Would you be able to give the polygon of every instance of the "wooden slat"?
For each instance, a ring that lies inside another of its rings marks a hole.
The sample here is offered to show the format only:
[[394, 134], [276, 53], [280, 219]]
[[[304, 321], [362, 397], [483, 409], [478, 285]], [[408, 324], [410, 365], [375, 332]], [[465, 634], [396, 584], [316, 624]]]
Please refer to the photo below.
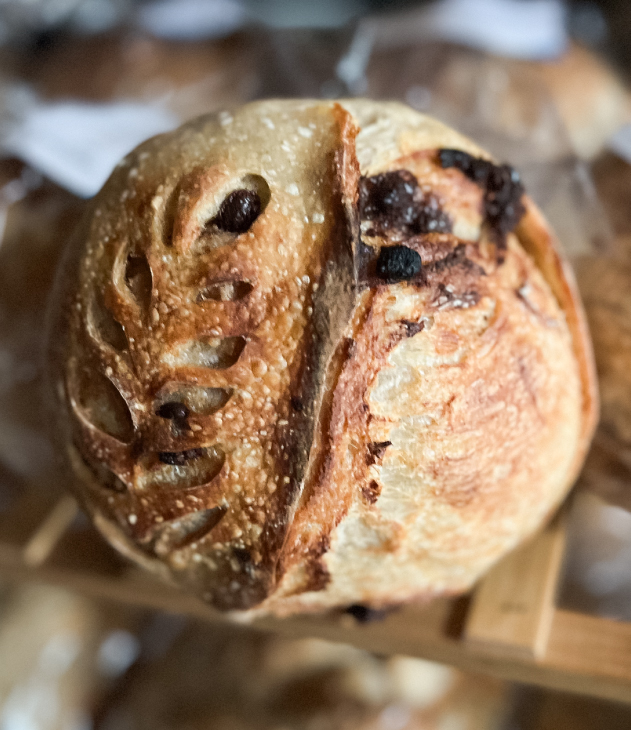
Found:
[[[631, 703], [631, 624], [619, 622], [558, 610], [554, 612], [548, 650], [540, 660], [522, 655], [507, 656], [503, 651], [494, 651], [488, 646], [463, 641], [445, 630], [450, 621], [454, 603], [437, 601], [424, 609], [412, 607], [390, 617], [379, 624], [360, 626], [329, 622], [319, 619], [293, 619], [284, 622], [267, 620], [256, 625], [295, 636], [312, 636], [349, 643], [357, 647], [380, 653], [400, 653], [456, 666], [467, 671], [484, 673], [503, 679], [622, 702]], [[592, 640], [584, 640], [590, 634]]]
[[[349, 616], [338, 619], [304, 617], [284, 620], [266, 619], [253, 622], [253, 628], [295, 638], [314, 637], [346, 643], [377, 653], [415, 656], [504, 679], [623, 702], [631, 703], [631, 625], [559, 610], [555, 611], [547, 654], [538, 660], [524, 656], [508, 657], [480, 644], [467, 643], [446, 629], [453, 617], [454, 601], [436, 600], [426, 607], [408, 607], [378, 623], [358, 626]], [[147, 578], [130, 577], [113, 580], [86, 573], [71, 574], [44, 565], [41, 569], [31, 572], [30, 576], [93, 596], [178, 613], [214, 622], [227, 620], [196, 599]], [[24, 577], [24, 566], [14, 561], [12, 566], [5, 565], [2, 571], [5, 577]]]
[[60, 499], [28, 541], [23, 550], [23, 558], [27, 566], [35, 567], [42, 564], [49, 556], [61, 538], [79, 513], [79, 508], [76, 502], [72, 497], [65, 495]]
[[[350, 616], [289, 618], [282, 620], [267, 618], [252, 622], [252, 628], [295, 637], [315, 637], [352, 644], [370, 651], [387, 654], [396, 653], [420, 657], [505, 679], [614, 700], [631, 703], [631, 624], [622, 623], [560, 610], [552, 610], [551, 629], [547, 649], [537, 658], [527, 651], [508, 651], [499, 643], [465, 640], [461, 629], [463, 601], [439, 599], [426, 606], [409, 605], [380, 622], [359, 626]], [[89, 560], [55, 562], [56, 551], [49, 551], [41, 541], [48, 534], [49, 545], [64, 544], [70, 550], [76, 539], [85, 545], [85, 536], [75, 530], [66, 531], [59, 542], [59, 526], [66, 522], [69, 512], [59, 507], [32, 537], [31, 545], [38, 545], [35, 555], [48, 555], [48, 560], [34, 560], [28, 566], [18, 545], [0, 544], [0, 574], [6, 578], [43, 580], [96, 597], [179, 613], [214, 622], [228, 620], [194, 597], [158, 582], [148, 575], [131, 568], [112, 573], [103, 570], [103, 560], [92, 565]], [[558, 548], [559, 532], [552, 530], [542, 534], [528, 550], [540, 551], [550, 558]], [[551, 575], [540, 568], [536, 575]]]
[[544, 664], [552, 670], [567, 673], [582, 679], [575, 683], [576, 691], [587, 694], [599, 694], [607, 697], [607, 687], [620, 683], [623, 695], [618, 698], [631, 704], [631, 623], [624, 622], [562, 610], [555, 610], [549, 645]]
[[546, 529], [525, 545], [514, 551], [496, 565], [480, 584], [474, 594], [464, 636], [467, 641], [489, 645], [496, 651], [536, 658], [544, 656], [548, 641], [554, 613], [554, 602], [566, 541], [565, 519], [560, 514]]

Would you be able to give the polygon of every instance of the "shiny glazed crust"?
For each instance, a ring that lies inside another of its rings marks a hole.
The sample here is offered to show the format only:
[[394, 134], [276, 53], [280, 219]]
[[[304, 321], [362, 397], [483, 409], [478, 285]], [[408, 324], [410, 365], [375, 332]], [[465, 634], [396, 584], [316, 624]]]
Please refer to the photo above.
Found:
[[[200, 119], [143, 144], [123, 160], [94, 202], [61, 272], [51, 322], [52, 385], [59, 443], [76, 477], [76, 491], [104, 535], [130, 558], [195, 591], [220, 610], [285, 613], [365, 604], [379, 606], [467, 590], [484, 570], [542, 523], [567, 492], [580, 467], [594, 427], [596, 402], [591, 351], [572, 278], [543, 219], [530, 201], [502, 256], [484, 217], [483, 190], [459, 169], [441, 165], [439, 149], [458, 149], [488, 159], [474, 144], [437, 122], [398, 104], [368, 102], [268, 101]], [[408, 232], [372, 229], [358, 212], [359, 179], [404, 170], [416, 177], [419, 193], [445, 215], [449, 229]], [[395, 281], [374, 272], [380, 249], [404, 244], [423, 265], [417, 276]], [[224, 223], [227, 198], [234, 192], [258, 199], [261, 209], [246, 230], [230, 232]]]

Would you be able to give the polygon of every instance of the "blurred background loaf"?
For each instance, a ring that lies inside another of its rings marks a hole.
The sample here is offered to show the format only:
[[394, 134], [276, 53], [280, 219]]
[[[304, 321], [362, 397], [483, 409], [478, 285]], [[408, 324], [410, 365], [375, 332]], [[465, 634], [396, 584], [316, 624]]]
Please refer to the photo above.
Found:
[[[184, 619], [89, 599], [59, 589], [25, 583], [26, 566], [12, 562], [15, 548], [29, 545], [31, 566], [45, 560], [52, 581], [88, 565], [117, 582], [129, 568], [105, 549], [79, 515], [71, 525], [71, 534], [51, 544], [28, 541], [64, 491], [55, 473], [39, 398], [44, 307], [58, 252], [82, 213], [83, 197], [93, 194], [120, 155], [144, 138], [203, 112], [269, 95], [331, 97], [356, 94], [398, 99], [448, 122], [521, 169], [527, 185], [553, 222], [576, 267], [594, 334], [603, 400], [603, 422], [571, 513], [569, 550], [559, 604], [618, 620], [631, 619], [629, 452], [628, 312], [631, 307], [631, 244], [628, 83], [631, 73], [631, 5], [625, 0], [522, 3], [539, 7], [534, 23], [510, 21], [515, 1], [476, 2], [473, 15], [466, 3], [360, 0], [342, 2], [145, 0], [7, 0], [0, 8], [0, 309], [0, 726], [10, 728], [242, 728], [501, 728], [538, 729], [629, 728], [631, 715], [624, 706], [520, 687], [431, 665], [375, 656], [350, 649], [216, 629]], [[486, 18], [487, 35], [471, 19]], [[511, 33], [516, 26], [530, 27], [529, 33]]]

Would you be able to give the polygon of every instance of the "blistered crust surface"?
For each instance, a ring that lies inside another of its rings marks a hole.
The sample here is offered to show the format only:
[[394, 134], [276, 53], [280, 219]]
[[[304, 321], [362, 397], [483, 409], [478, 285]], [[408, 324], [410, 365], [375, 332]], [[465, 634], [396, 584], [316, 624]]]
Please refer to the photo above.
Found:
[[[460, 150], [489, 167], [485, 153], [452, 130], [399, 104], [360, 102], [263, 102], [195, 122], [143, 145], [123, 161], [95, 202], [89, 230], [78, 243], [65, 275], [68, 292], [58, 307], [65, 335], [56, 354], [56, 387], [64, 408], [59, 422], [84, 502], [109, 540], [140, 563], [193, 588], [221, 610], [258, 608], [280, 614], [363, 603], [376, 606], [466, 590], [494, 561], [539, 526], [561, 500], [576, 475], [594, 427], [596, 400], [591, 352], [571, 276], [543, 219], [525, 196], [521, 225], [508, 237], [488, 225], [489, 194], [474, 177], [446, 162], [440, 150]], [[394, 182], [389, 219], [370, 198]]]
[[[273, 579], [275, 560], [308, 456], [313, 409], [328, 338], [313, 331], [318, 308], [333, 311], [350, 287], [350, 252], [338, 172], [353, 124], [346, 112], [330, 104], [285, 107], [273, 104], [198, 121], [175, 133], [148, 142], [123, 161], [95, 203], [92, 224], [79, 265], [77, 294], [72, 298], [68, 324], [69, 358], [63, 375], [74, 428], [67, 450], [85, 486], [90, 509], [111, 521], [110, 533], [120, 531], [150, 556], [163, 559], [181, 579], [203, 589], [207, 598], [220, 607], [242, 607], [262, 599]], [[230, 193], [245, 190], [257, 194], [262, 209], [245, 232], [226, 231], [213, 224]], [[337, 301], [326, 301], [327, 271], [337, 263]]]
[[[338, 421], [332, 425], [333, 455], [325, 480], [292, 527], [293, 545], [301, 557], [286, 576], [286, 610], [291, 610], [292, 595], [306, 587], [302, 565], [327, 536], [328, 549], [320, 554], [321, 569], [329, 576], [325, 591], [303, 593], [294, 600], [313, 609], [327, 605], [334, 595], [336, 604], [388, 605], [406, 600], [411, 595], [422, 597], [466, 590], [474, 579], [526, 535], [535, 530], [561, 500], [573, 477], [574, 449], [580, 440], [581, 418], [580, 379], [564, 317], [535, 268], [513, 240], [502, 267], [484, 259], [476, 245], [467, 245], [468, 260], [482, 264], [488, 273], [476, 281], [459, 281], [453, 271], [454, 299], [441, 301], [439, 284], [421, 289], [405, 284], [379, 288], [370, 295], [364, 320], [355, 335], [355, 351], [345, 366], [338, 390]], [[423, 322], [423, 329], [409, 337], [407, 322]], [[467, 307], [465, 295], [475, 290], [479, 297], [477, 304]], [[332, 521], [343, 510], [345, 519]]]

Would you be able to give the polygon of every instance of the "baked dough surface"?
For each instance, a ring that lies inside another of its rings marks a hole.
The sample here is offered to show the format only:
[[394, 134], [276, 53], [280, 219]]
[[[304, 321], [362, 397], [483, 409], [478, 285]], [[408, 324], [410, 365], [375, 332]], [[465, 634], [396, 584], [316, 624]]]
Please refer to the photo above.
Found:
[[[59, 443], [76, 476], [76, 491], [104, 535], [131, 559], [197, 592], [220, 610], [286, 613], [363, 604], [380, 606], [466, 590], [492, 563], [539, 527], [563, 498], [577, 474], [594, 427], [596, 402], [591, 351], [571, 274], [542, 218], [526, 196], [520, 224], [501, 241], [487, 223], [488, 193], [469, 174], [441, 163], [440, 150], [460, 150], [479, 160], [489, 156], [454, 131], [399, 104], [361, 102], [261, 101], [192, 122], [175, 132], [147, 141], [123, 160], [95, 200], [60, 274], [51, 330], [52, 378]], [[426, 218], [402, 227], [386, 218], [372, 223], [358, 191], [411, 175]], [[380, 271], [382, 251], [395, 256], [402, 247], [415, 272], [396, 280]]]

